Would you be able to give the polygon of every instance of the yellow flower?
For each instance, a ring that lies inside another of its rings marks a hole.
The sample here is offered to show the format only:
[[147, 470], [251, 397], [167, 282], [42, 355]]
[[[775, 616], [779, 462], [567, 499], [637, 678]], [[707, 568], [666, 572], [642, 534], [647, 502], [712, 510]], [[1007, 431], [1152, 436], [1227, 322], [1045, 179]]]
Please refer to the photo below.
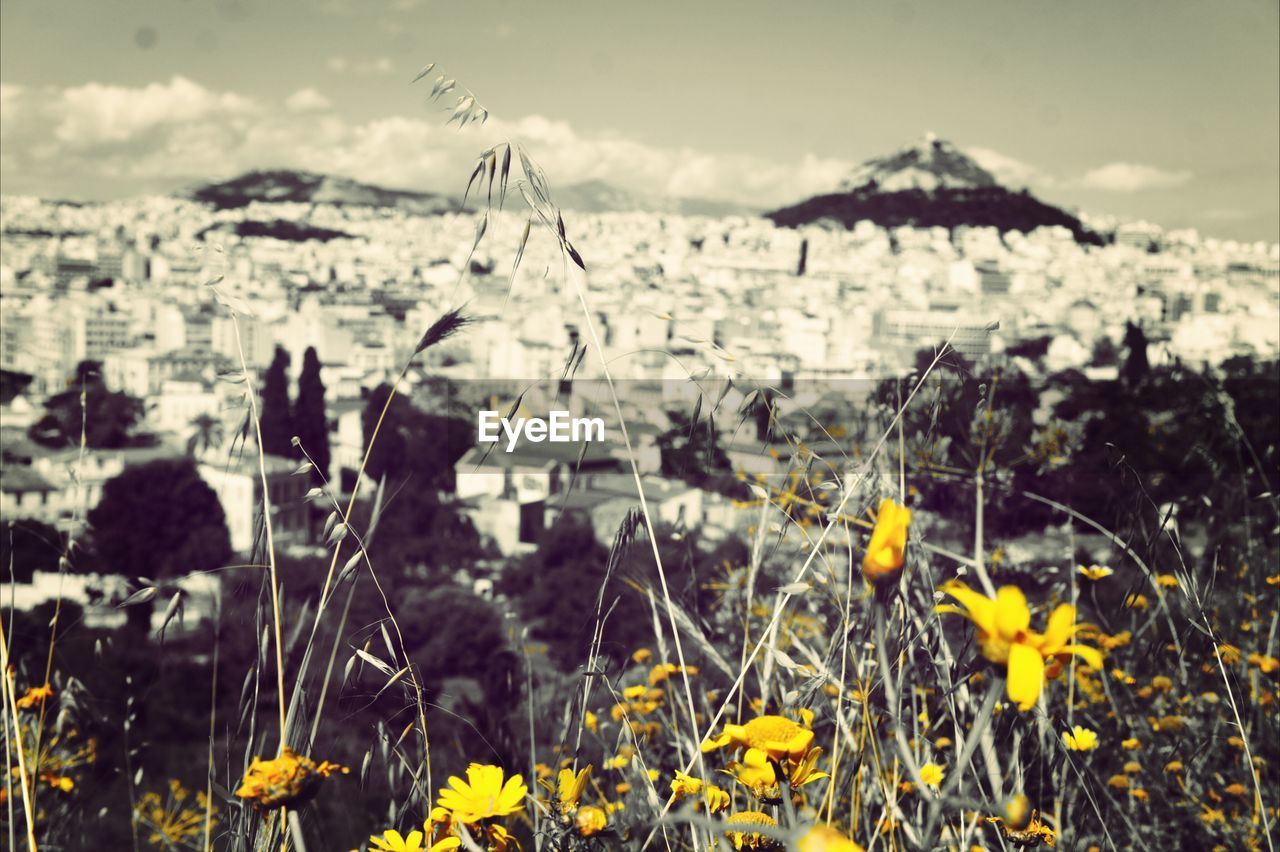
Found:
[[783, 848], [776, 841], [756, 831], [733, 830], [738, 826], [758, 826], [776, 827], [777, 823], [775, 819], [767, 814], [757, 811], [740, 811], [729, 816], [726, 822], [731, 828], [725, 832], [736, 850], [748, 849], [753, 850], [767, 850]]
[[742, 762], [733, 762], [728, 765], [738, 781], [742, 784], [757, 798], [771, 800], [779, 796], [779, 784], [776, 772], [768, 754], [759, 749], [749, 748], [744, 755]]
[[1262, 673], [1267, 674], [1274, 672], [1280, 668], [1280, 659], [1273, 657], [1263, 655], [1257, 652], [1251, 652], [1247, 659], [1250, 664], [1258, 668]]
[[945, 776], [945, 772], [943, 767], [934, 763], [928, 763], [920, 767], [920, 772], [921, 780], [927, 785], [936, 789], [940, 786]]
[[1144, 595], [1137, 593], [1127, 595], [1123, 606], [1130, 609], [1143, 610], [1147, 609], [1148, 605], [1148, 600]]
[[1062, 733], [1063, 740], [1067, 748], [1073, 751], [1088, 751], [1096, 749], [1099, 743], [1098, 735], [1092, 730], [1076, 725], [1071, 731]]
[[1108, 780], [1108, 785], [1117, 790], [1128, 789], [1130, 785], [1129, 779], [1126, 775], [1120, 774], [1112, 775]]
[[786, 717], [773, 715], [763, 715], [750, 720], [744, 725], [726, 724], [722, 733], [702, 743], [702, 751], [707, 752], [728, 746], [734, 748], [759, 749], [776, 761], [788, 756], [797, 759], [804, 756], [813, 740], [813, 731]]
[[584, 724], [587, 729], [592, 732], [598, 732], [598, 716], [593, 712], [587, 711], [584, 718]]
[[896, 576], [903, 564], [909, 524], [911, 520], [912, 511], [890, 499], [884, 499], [880, 504], [876, 514], [875, 525], [863, 559], [862, 568], [864, 577], [873, 584]]
[[52, 696], [54, 691], [49, 683], [39, 687], [31, 687], [26, 690], [22, 697], [18, 698], [15, 703], [18, 709], [31, 709], [43, 704], [44, 701]]
[[1171, 574], [1159, 574], [1156, 579], [1158, 585], [1163, 588], [1175, 588], [1179, 587], [1179, 582], [1176, 576]]
[[677, 801], [686, 797], [700, 795], [703, 787], [703, 781], [699, 778], [685, 774], [681, 770], [676, 770], [675, 777], [671, 782], [671, 790]]
[[601, 833], [607, 827], [607, 817], [603, 810], [595, 806], [587, 805], [579, 809], [576, 818], [576, 823], [579, 833], [584, 837], [590, 837]]
[[823, 825], [818, 825], [809, 829], [798, 841], [798, 852], [865, 852], [862, 847], [837, 830]]
[[502, 816], [521, 810], [528, 791], [521, 775], [513, 775], [505, 781], [502, 767], [472, 763], [467, 769], [467, 782], [454, 775], [448, 779], [449, 786], [441, 791], [438, 798], [438, 806], [450, 812], [455, 819], [469, 825], [490, 817]]
[[576, 774], [570, 769], [560, 769], [557, 780], [557, 797], [562, 811], [571, 811], [576, 808], [587, 783], [593, 766], [589, 765]]
[[1125, 762], [1123, 768], [1123, 772], [1128, 775], [1140, 774], [1142, 772], [1142, 768], [1141, 764], [1135, 761]]
[[1222, 643], [1216, 647], [1216, 654], [1223, 664], [1229, 666], [1234, 665], [1240, 661], [1242, 655], [1238, 647], [1226, 643]]
[[987, 817], [986, 821], [995, 825], [1000, 829], [1005, 839], [1020, 847], [1034, 848], [1042, 843], [1047, 846], [1051, 847], [1055, 846], [1057, 836], [1055, 830], [1040, 820], [1038, 811], [1032, 809], [1025, 828], [1017, 828], [1007, 824], [999, 817]]
[[1137, 750], [1141, 747], [1141, 741], [1136, 738], [1130, 738], [1122, 741], [1121, 745], [1123, 749], [1130, 751]]
[[638, 664], [646, 664], [652, 657], [652, 651], [647, 648], [642, 648], [635, 651], [632, 655], [632, 660]]
[[1166, 763], [1165, 772], [1171, 774], [1179, 773], [1183, 771], [1183, 762], [1176, 760]]
[[[939, 605], [936, 611], [963, 614], [977, 627], [980, 648], [985, 658], [994, 663], [1005, 665], [1008, 671], [1007, 694], [1024, 711], [1035, 705], [1047, 677], [1052, 678], [1061, 673], [1062, 663], [1075, 655], [1094, 668], [1102, 668], [1101, 653], [1089, 646], [1069, 643], [1080, 626], [1075, 623], [1076, 608], [1068, 604], [1059, 605], [1049, 617], [1046, 632], [1041, 634], [1029, 629], [1031, 614], [1025, 595], [1015, 586], [1000, 587], [994, 600], [974, 591], [959, 581], [951, 581], [942, 587], [943, 591], [958, 601], [963, 606]], [[1054, 664], [1046, 672], [1046, 660]]]
[[1097, 581], [1108, 577], [1114, 574], [1114, 570], [1109, 567], [1094, 564], [1089, 566], [1081, 565], [1077, 567], [1077, 572], [1088, 580], [1093, 581]]
[[318, 792], [320, 780], [336, 772], [348, 773], [349, 769], [327, 761], [317, 764], [310, 758], [301, 756], [286, 746], [278, 757], [270, 760], [254, 757], [235, 795], [249, 800], [259, 809], [271, 809], [283, 806], [294, 806], [310, 800]]
[[425, 846], [426, 838], [423, 831], [416, 830], [412, 831], [405, 837], [395, 830], [387, 830], [381, 837], [371, 836], [369, 840], [371, 848], [383, 852], [443, 852], [460, 848], [461, 842], [459, 838], [455, 837], [446, 838], [428, 847]]

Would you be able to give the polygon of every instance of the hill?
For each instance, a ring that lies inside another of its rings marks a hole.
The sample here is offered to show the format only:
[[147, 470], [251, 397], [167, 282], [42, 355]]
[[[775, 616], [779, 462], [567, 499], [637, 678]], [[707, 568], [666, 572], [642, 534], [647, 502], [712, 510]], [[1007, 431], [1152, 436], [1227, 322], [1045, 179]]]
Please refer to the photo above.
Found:
[[347, 178], [302, 171], [282, 170], [251, 171], [226, 181], [201, 185], [185, 193], [185, 197], [211, 205], [216, 209], [233, 209], [245, 207], [254, 202], [275, 203], [312, 203], [393, 208], [423, 215], [434, 215], [456, 209], [456, 202], [447, 196], [431, 193], [392, 189], [366, 184]]
[[1078, 243], [1101, 244], [1103, 239], [1085, 226], [1075, 215], [1035, 198], [1026, 189], [1014, 191], [1000, 185], [992, 174], [951, 143], [928, 134], [920, 143], [889, 155], [869, 160], [853, 170], [836, 192], [813, 197], [766, 214], [775, 224], [791, 228], [826, 220], [850, 228], [863, 219], [887, 228], [906, 226], [923, 228], [934, 227], [988, 226], [1007, 231], [1029, 232], [1041, 227], [1059, 226], [1069, 229]]

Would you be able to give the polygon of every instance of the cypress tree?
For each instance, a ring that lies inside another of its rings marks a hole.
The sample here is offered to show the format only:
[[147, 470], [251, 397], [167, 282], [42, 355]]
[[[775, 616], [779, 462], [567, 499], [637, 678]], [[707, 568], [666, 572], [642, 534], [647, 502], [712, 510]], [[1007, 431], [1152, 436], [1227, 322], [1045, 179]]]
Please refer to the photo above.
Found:
[[321, 378], [321, 365], [314, 347], [308, 347], [305, 352], [299, 379], [298, 393], [294, 408], [294, 420], [301, 446], [315, 463], [317, 470], [313, 472], [313, 478], [318, 485], [322, 481], [321, 473], [327, 479], [331, 459], [325, 401], [325, 388]]
[[290, 360], [288, 353], [281, 347], [277, 345], [273, 360], [266, 373], [262, 393], [262, 409], [260, 413], [260, 425], [262, 433], [262, 448], [265, 453], [292, 458], [296, 453], [291, 441], [295, 434], [294, 419], [290, 408], [288, 371]]

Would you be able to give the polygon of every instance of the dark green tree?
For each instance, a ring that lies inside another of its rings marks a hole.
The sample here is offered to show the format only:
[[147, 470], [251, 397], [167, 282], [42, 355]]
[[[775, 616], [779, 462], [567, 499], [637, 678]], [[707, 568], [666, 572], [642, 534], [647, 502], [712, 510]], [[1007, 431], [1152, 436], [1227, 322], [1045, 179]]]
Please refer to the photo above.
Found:
[[35, 572], [52, 572], [58, 570], [59, 560], [66, 548], [66, 536], [51, 525], [36, 519], [27, 518], [6, 522], [0, 530], [0, 577], [20, 583], [30, 583]]
[[670, 412], [669, 417], [673, 427], [656, 438], [661, 457], [661, 470], [663, 475], [680, 479], [693, 485], [701, 486], [721, 474], [730, 472], [731, 465], [727, 455], [719, 444], [718, 433], [713, 419], [708, 416], [689, 417], [679, 412]]
[[[183, 458], [158, 460], [126, 468], [121, 474], [106, 483], [100, 503], [88, 513], [91, 543], [99, 561], [98, 570], [131, 576], [139, 586], [222, 566], [232, 555], [223, 509], [216, 493], [201, 479], [192, 460]], [[149, 629], [152, 606], [150, 602], [129, 607], [129, 625], [144, 630]]]
[[58, 448], [78, 445], [83, 431], [87, 446], [92, 449], [115, 449], [147, 443], [146, 439], [134, 435], [134, 428], [144, 419], [143, 401], [124, 393], [111, 391], [103, 381], [97, 362], [87, 361], [77, 365], [76, 376], [69, 389], [52, 396], [45, 403], [45, 415], [30, 428], [29, 435], [33, 441], [47, 447]]
[[[413, 489], [450, 492], [454, 489], [454, 465], [474, 443], [473, 424], [462, 418], [430, 413], [417, 408], [405, 394], [397, 393], [386, 413], [373, 444], [366, 471], [369, 481], [376, 482], [385, 476], [389, 487], [408, 484]], [[390, 386], [382, 384], [369, 395], [362, 417], [364, 444], [368, 447], [390, 392]]]
[[321, 364], [314, 347], [308, 347], [305, 352], [299, 380], [298, 393], [294, 408], [294, 417], [296, 432], [302, 447], [317, 467], [311, 476], [317, 485], [328, 476], [331, 458], [328, 425], [325, 401], [325, 387], [321, 378]]
[[1120, 377], [1128, 384], [1135, 384], [1143, 379], [1150, 370], [1147, 353], [1148, 343], [1147, 337], [1141, 327], [1131, 322], [1127, 322], [1123, 343], [1127, 350], [1127, 357], [1121, 368]]
[[291, 441], [296, 432], [289, 396], [289, 372], [290, 358], [286, 350], [277, 345], [273, 360], [265, 375], [262, 393], [262, 409], [260, 413], [260, 423], [262, 435], [262, 450], [267, 454], [292, 458], [296, 453]]

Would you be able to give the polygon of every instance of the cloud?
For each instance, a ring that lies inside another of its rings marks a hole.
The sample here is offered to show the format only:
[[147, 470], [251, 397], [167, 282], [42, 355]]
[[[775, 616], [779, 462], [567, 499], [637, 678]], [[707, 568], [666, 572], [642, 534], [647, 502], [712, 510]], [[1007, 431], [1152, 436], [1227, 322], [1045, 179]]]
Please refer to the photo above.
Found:
[[1018, 188], [1034, 185], [1044, 186], [1055, 183], [1052, 177], [1037, 167], [989, 148], [979, 147], [970, 147], [963, 150], [982, 167], [991, 173], [1002, 185]]
[[1124, 162], [1114, 162], [1089, 171], [1081, 178], [1081, 184], [1088, 188], [1112, 192], [1130, 193], [1147, 190], [1177, 188], [1191, 181], [1192, 175], [1190, 171], [1169, 171], [1148, 165]]
[[326, 68], [336, 73], [351, 73], [362, 76], [386, 74], [392, 73], [394, 67], [392, 62], [387, 56], [364, 60], [353, 60], [341, 55], [336, 55], [326, 60]]
[[191, 183], [222, 179], [252, 168], [287, 167], [330, 173], [393, 187], [461, 193], [479, 151], [508, 139], [521, 141], [547, 173], [554, 187], [596, 178], [636, 192], [734, 200], [762, 208], [790, 203], [819, 192], [830, 191], [853, 163], [809, 155], [794, 162], [675, 146], [647, 145], [614, 133], [582, 134], [568, 123], [535, 114], [508, 120], [493, 117], [484, 126], [444, 127], [447, 111], [352, 122], [340, 117], [321, 93], [309, 87], [293, 92], [282, 104], [209, 89], [181, 76], [167, 81], [133, 88], [90, 83], [68, 89], [3, 87], [3, 169], [6, 191], [105, 197], [163, 191]]
[[294, 112], [308, 112], [328, 109], [331, 105], [331, 101], [314, 88], [306, 87], [296, 91], [287, 98], [285, 102], [286, 108]]

